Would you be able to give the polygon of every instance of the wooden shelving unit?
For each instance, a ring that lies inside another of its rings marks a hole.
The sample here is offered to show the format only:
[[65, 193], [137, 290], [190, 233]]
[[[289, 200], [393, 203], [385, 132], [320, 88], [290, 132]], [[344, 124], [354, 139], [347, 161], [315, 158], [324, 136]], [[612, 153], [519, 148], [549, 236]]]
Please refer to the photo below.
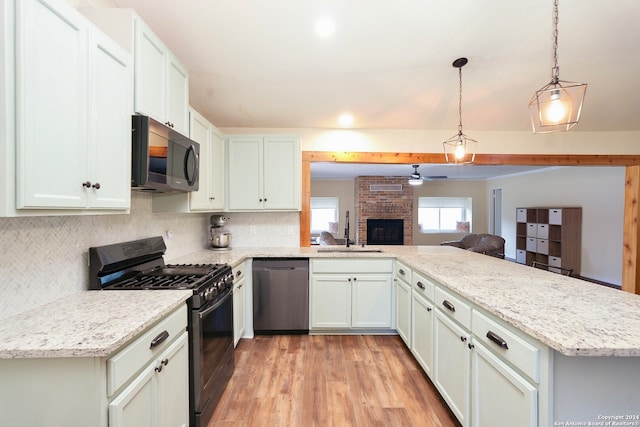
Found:
[[534, 261], [540, 263], [550, 265], [549, 270], [560, 273], [559, 268], [572, 269], [572, 276], [580, 276], [581, 247], [582, 208], [570, 207], [558, 208], [528, 207], [516, 209], [516, 262], [528, 265], [532, 265]]

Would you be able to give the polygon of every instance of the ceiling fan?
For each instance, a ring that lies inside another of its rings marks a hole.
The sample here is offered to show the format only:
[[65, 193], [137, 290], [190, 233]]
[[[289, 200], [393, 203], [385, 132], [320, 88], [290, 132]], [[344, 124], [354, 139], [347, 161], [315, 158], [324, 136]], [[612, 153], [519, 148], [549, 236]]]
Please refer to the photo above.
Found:
[[414, 171], [410, 175], [408, 181], [409, 185], [421, 185], [425, 181], [447, 179], [448, 177], [444, 175], [438, 175], [428, 176], [422, 177], [418, 170], [419, 165], [412, 165]]

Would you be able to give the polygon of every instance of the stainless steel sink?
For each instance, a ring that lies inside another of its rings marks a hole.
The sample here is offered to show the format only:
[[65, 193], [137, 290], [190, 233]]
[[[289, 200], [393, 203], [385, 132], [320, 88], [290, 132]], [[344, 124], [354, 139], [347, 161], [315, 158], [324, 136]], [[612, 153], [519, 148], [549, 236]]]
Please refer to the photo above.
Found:
[[383, 251], [379, 249], [369, 248], [363, 248], [359, 247], [351, 248], [342, 247], [340, 248], [319, 248], [316, 252], [350, 253], [380, 253]]

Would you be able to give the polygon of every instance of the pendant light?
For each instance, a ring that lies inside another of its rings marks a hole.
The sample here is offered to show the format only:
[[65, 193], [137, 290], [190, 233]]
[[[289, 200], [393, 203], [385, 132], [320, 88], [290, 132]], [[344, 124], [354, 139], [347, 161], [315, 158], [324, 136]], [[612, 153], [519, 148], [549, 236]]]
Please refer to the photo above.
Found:
[[459, 74], [459, 118], [458, 133], [450, 138], [443, 142], [446, 162], [456, 164], [473, 163], [475, 158], [475, 152], [477, 145], [477, 141], [470, 138], [463, 133], [462, 128], [462, 67], [468, 63], [467, 58], [458, 58], [452, 63], [453, 67], [458, 68]]
[[411, 166], [415, 169], [414, 170], [411, 174], [409, 180], [408, 178], [408, 183], [413, 186], [417, 186], [422, 185], [423, 181], [420, 174], [417, 169], [420, 165], [413, 165]]
[[587, 85], [586, 83], [578, 83], [560, 80], [559, 75], [558, 57], [557, 53], [558, 47], [558, 0], [554, 0], [553, 30], [553, 58], [552, 81], [535, 92], [529, 104], [529, 111], [534, 133], [545, 133], [563, 131], [567, 131], [575, 126], [579, 121]]

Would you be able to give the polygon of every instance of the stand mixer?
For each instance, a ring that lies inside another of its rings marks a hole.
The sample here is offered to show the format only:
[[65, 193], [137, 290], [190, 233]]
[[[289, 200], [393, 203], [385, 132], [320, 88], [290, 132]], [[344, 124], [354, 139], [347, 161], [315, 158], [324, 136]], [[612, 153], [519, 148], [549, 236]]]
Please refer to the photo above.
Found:
[[210, 222], [211, 226], [210, 231], [210, 235], [211, 249], [220, 251], [229, 250], [229, 247], [231, 239], [231, 233], [225, 231], [224, 227], [230, 218], [223, 215], [212, 215], [210, 218]]

